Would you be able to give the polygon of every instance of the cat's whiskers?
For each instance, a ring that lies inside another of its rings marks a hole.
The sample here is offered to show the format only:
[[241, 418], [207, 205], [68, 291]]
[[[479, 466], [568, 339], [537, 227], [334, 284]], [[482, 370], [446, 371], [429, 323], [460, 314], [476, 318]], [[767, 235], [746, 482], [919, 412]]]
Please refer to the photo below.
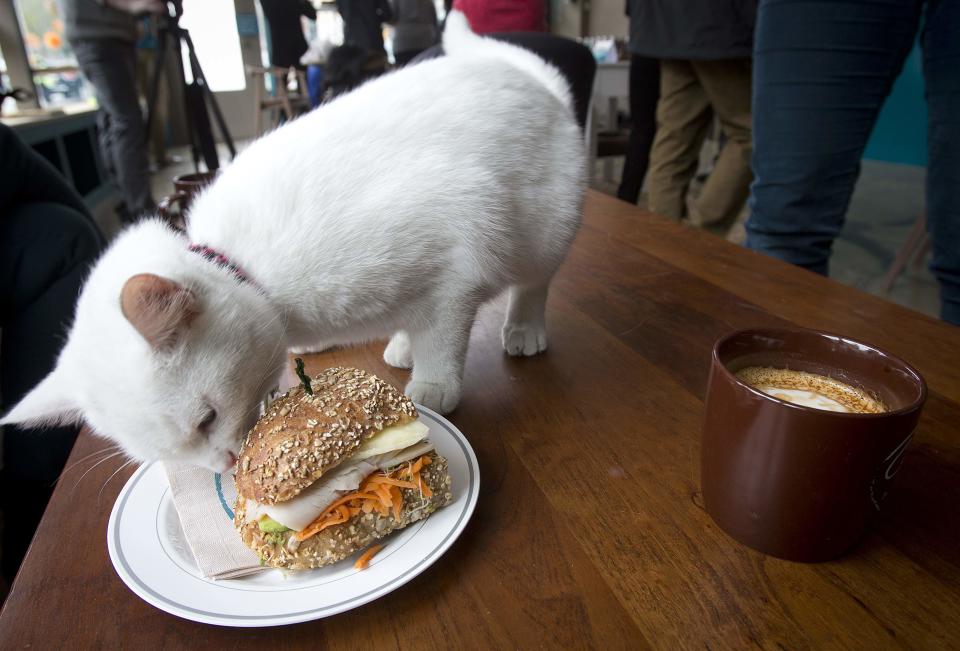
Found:
[[[274, 319], [281, 320], [281, 326], [278, 338], [268, 358], [269, 359], [273, 358], [281, 344], [285, 339], [286, 334], [289, 321], [289, 315], [283, 311], [282, 316], [274, 314]], [[277, 369], [266, 368], [256, 384], [257, 387], [262, 386], [270, 374]], [[259, 408], [262, 395], [256, 405], [245, 413], [246, 416], [255, 408]]]
[[[261, 323], [254, 329], [255, 334], [259, 334], [264, 331], [268, 330], [275, 322], [280, 320], [280, 317], [274, 312], [273, 312], [270, 320]], [[285, 329], [285, 322], [284, 327]]]
[[86, 460], [105, 454], [109, 453], [112, 451], [118, 451], [119, 447], [116, 445], [110, 445], [105, 448], [93, 452], [77, 460], [61, 471], [61, 472], [54, 484], [55, 486], [71, 470]]
[[94, 464], [82, 474], [75, 484], [73, 488], [76, 489], [80, 482], [94, 469], [101, 464], [124, 453], [122, 450], [118, 450], [101, 459]]
[[138, 461], [131, 458], [126, 461], [117, 468], [104, 483], [98, 493], [98, 506], [99, 506], [101, 499], [103, 491], [111, 480], [119, 473], [125, 468], [129, 465]]

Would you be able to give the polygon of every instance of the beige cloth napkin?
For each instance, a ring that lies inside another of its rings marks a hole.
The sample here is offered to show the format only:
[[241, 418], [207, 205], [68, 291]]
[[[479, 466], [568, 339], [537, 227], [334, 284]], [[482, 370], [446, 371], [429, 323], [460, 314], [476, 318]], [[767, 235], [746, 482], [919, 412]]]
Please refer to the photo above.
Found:
[[261, 566], [258, 556], [244, 544], [233, 525], [232, 518], [236, 495], [232, 472], [219, 475], [209, 470], [185, 464], [164, 463], [173, 498], [185, 538], [192, 552], [198, 568], [205, 577], [213, 579], [237, 578], [269, 569]]

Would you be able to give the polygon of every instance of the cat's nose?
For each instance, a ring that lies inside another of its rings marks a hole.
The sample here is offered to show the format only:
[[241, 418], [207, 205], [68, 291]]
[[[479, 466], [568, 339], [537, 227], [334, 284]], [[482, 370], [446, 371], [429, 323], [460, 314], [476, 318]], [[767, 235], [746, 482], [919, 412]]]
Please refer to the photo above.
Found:
[[237, 460], [237, 456], [231, 451], [227, 451], [221, 454], [222, 464], [218, 471], [222, 473], [227, 472], [232, 469], [235, 465]]

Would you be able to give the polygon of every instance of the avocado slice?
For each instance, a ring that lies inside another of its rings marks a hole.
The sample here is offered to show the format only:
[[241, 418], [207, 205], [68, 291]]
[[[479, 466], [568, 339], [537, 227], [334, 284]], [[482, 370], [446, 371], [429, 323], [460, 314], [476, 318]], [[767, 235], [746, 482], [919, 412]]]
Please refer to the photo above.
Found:
[[258, 525], [261, 531], [265, 533], [282, 533], [290, 530], [289, 528], [279, 523], [267, 516], [264, 516], [258, 520]]

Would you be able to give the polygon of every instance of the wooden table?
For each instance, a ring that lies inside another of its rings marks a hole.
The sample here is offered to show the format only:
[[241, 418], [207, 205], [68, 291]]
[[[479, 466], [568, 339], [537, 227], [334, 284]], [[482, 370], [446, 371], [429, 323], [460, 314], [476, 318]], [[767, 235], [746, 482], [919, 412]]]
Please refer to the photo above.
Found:
[[[462, 404], [450, 418], [467, 434], [479, 457], [483, 479], [479, 505], [464, 535], [433, 567], [399, 590], [362, 608], [320, 621], [270, 630], [218, 628], [178, 619], [145, 604], [123, 585], [108, 561], [105, 537], [108, 512], [129, 471], [108, 480], [115, 467], [106, 462], [75, 483], [92, 461], [81, 461], [60, 483], [0, 618], [0, 648], [270, 648], [631, 648], [960, 648], [960, 404], [960, 329], [726, 243], [704, 233], [667, 223], [611, 198], [590, 193], [582, 232], [556, 281], [549, 303], [550, 350], [537, 358], [513, 359], [503, 354], [498, 343], [503, 301], [482, 310], [473, 333]], [[705, 515], [699, 490], [699, 435], [710, 348], [715, 338], [738, 327], [792, 324], [833, 330], [873, 342], [909, 360], [927, 377], [931, 393], [918, 431], [878, 524], [858, 547], [838, 561], [813, 566], [765, 557], [732, 541]], [[381, 362], [381, 344], [311, 357], [310, 368], [343, 363], [365, 367], [401, 385], [407, 377]], [[73, 452], [72, 463], [103, 447], [101, 442], [84, 433]]]

